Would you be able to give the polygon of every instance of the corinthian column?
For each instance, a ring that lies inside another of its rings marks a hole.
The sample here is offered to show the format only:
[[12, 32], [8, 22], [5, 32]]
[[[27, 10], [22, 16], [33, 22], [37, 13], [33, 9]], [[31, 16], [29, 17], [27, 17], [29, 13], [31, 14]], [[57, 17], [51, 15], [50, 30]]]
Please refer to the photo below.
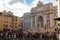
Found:
[[37, 27], [37, 19], [35, 15], [35, 27]]
[[31, 16], [31, 28], [33, 24], [33, 22], [32, 24], [33, 18]]

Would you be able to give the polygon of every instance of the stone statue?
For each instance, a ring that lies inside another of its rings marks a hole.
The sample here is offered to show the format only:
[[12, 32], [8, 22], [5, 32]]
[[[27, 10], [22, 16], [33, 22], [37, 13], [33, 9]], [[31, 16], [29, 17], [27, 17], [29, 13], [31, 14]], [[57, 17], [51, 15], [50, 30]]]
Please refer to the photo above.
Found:
[[39, 0], [37, 5], [38, 7], [43, 6], [43, 2], [40, 1]]

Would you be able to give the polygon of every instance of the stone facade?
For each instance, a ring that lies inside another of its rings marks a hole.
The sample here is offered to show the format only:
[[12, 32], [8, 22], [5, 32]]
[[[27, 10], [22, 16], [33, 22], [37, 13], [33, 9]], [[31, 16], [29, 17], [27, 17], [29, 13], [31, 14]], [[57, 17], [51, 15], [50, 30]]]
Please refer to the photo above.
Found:
[[49, 30], [50, 29], [54, 31], [55, 27], [55, 24], [54, 17], [57, 17], [57, 7], [55, 5], [54, 7], [52, 3], [42, 4], [44, 3], [39, 1], [36, 7], [33, 7], [31, 10], [31, 15], [30, 13], [31, 19], [31, 30], [33, 30], [38, 32], [42, 32], [43, 33], [47, 31], [45, 31], [46, 29]]
[[26, 12], [28, 13], [24, 13], [23, 18], [23, 28], [24, 30], [28, 30], [30, 28], [31, 24], [30, 13], [31, 12]]
[[58, 13], [58, 17], [60, 17], [60, 0], [57, 0], [57, 5]]

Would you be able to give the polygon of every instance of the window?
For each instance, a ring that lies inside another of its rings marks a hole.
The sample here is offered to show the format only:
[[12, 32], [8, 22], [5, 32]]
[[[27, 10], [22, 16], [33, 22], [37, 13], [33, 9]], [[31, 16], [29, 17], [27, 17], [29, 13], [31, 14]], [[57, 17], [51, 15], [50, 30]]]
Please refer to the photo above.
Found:
[[11, 15], [9, 14], [6, 16], [11, 17]]
[[4, 25], [4, 27], [8, 27], [8, 25]]
[[4, 23], [8, 23], [8, 21], [4, 21]]
[[43, 22], [41, 22], [41, 27], [43, 27]]
[[0, 13], [0, 17], [2, 14], [3, 13]]
[[43, 17], [40, 17], [41, 27], [43, 27]]
[[27, 28], [28, 26], [28, 21], [27, 23]]
[[35, 26], [35, 17], [33, 17], [33, 26]]
[[17, 21], [17, 20], [16, 19], [16, 21]]
[[11, 20], [14, 21], [14, 19]]
[[29, 22], [29, 26], [31, 26], [31, 22]]
[[14, 19], [14, 16], [10, 15], [12, 19], [13, 17]]
[[11, 22], [9, 23], [13, 24], [15, 23]]
[[14, 26], [10, 25], [11, 28], [14, 28], [12, 27]]
[[24, 21], [23, 26], [25, 26], [25, 22]]
[[9, 17], [7, 15], [3, 15], [5, 17]]
[[33, 21], [33, 26], [35, 26], [35, 21]]
[[48, 18], [50, 18], [50, 14], [48, 12], [47, 17]]
[[17, 24], [16, 22], [15, 24]]
[[47, 22], [50, 22], [50, 20], [47, 20]]

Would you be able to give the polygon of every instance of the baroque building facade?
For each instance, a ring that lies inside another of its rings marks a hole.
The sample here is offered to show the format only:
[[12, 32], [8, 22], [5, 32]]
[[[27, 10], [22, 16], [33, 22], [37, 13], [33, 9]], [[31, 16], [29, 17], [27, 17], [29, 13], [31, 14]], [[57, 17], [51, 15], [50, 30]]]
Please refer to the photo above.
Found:
[[42, 4], [44, 3], [39, 1], [36, 7], [33, 7], [31, 10], [31, 15], [30, 13], [31, 19], [31, 30], [42, 33], [49, 31], [50, 32], [51, 30], [51, 32], [55, 31], [56, 21], [54, 21], [54, 18], [57, 17], [57, 6], [53, 6], [53, 4], [52, 3]]

